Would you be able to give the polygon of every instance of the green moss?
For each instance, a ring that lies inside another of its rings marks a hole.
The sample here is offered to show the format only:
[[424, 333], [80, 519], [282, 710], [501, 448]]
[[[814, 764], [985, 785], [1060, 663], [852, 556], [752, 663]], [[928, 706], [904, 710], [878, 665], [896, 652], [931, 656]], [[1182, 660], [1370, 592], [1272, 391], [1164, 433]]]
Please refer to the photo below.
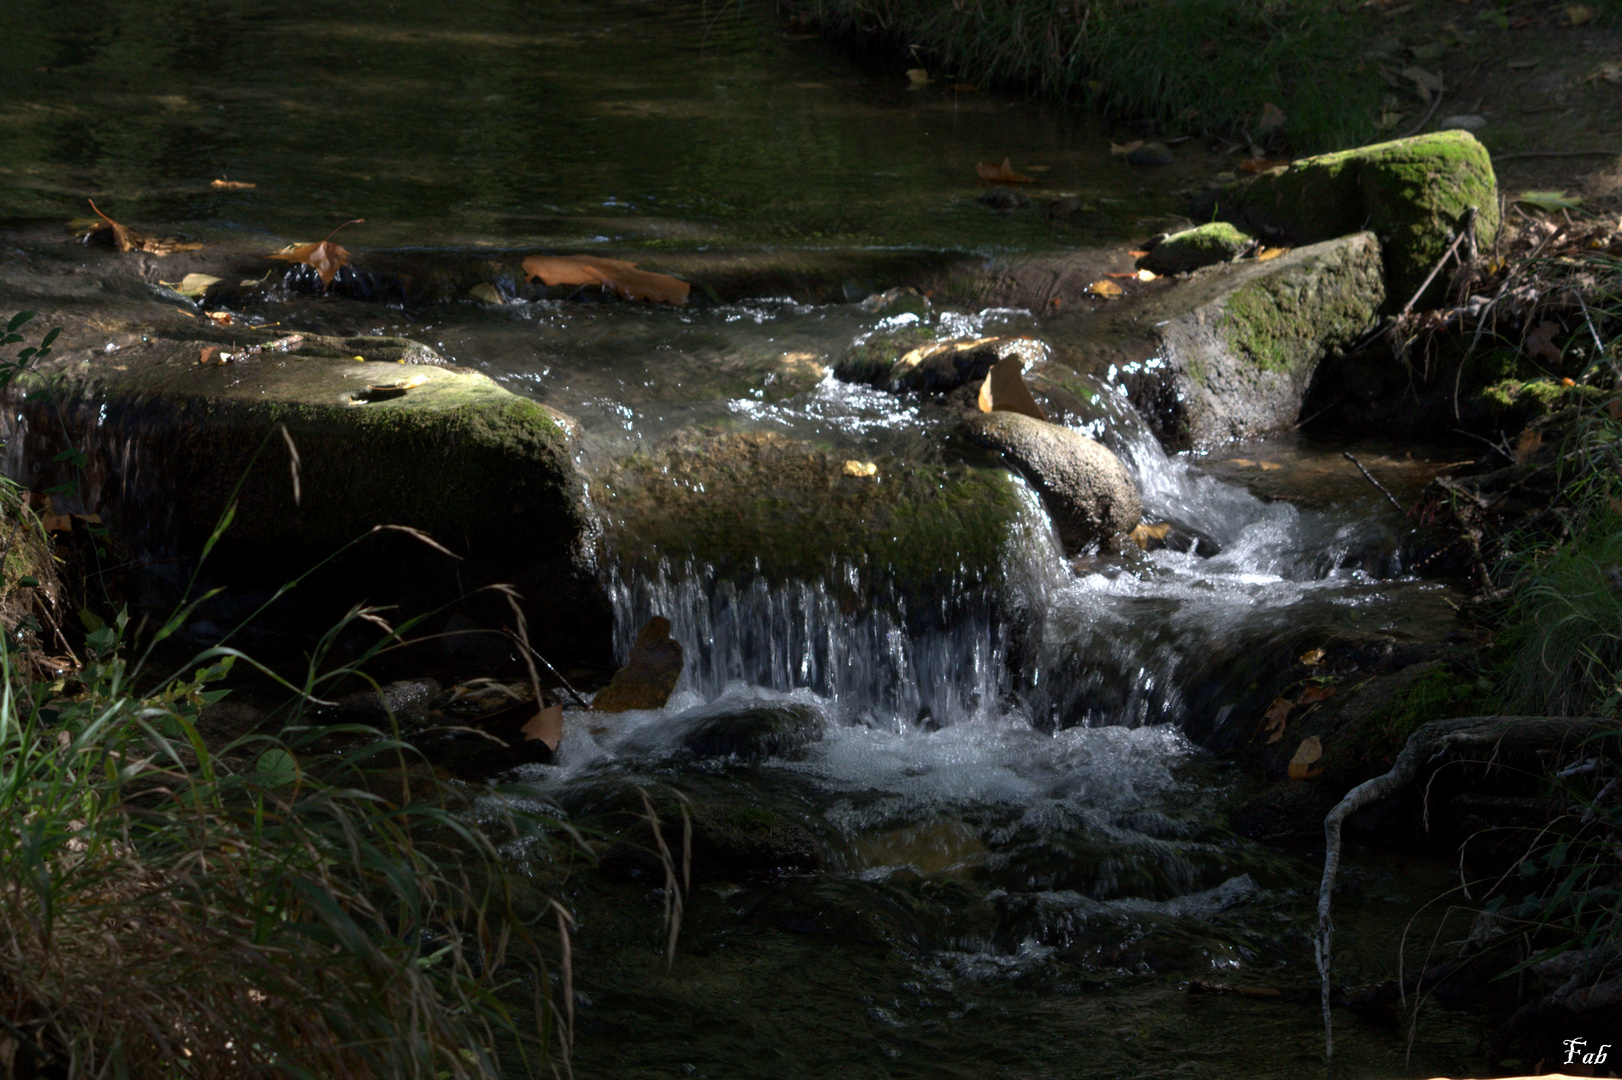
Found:
[[886, 381], [897, 360], [910, 351], [936, 342], [936, 335], [929, 327], [915, 324], [888, 333], [875, 333], [859, 344], [853, 346], [841, 356], [834, 366], [835, 376], [843, 381], [880, 385]]
[[1230, 346], [1248, 356], [1263, 371], [1286, 373], [1307, 362], [1316, 363], [1325, 343], [1348, 341], [1371, 324], [1377, 310], [1369, 297], [1378, 291], [1353, 287], [1345, 276], [1370, 272], [1347, 260], [1340, 273], [1321, 276], [1282, 274], [1267, 275], [1234, 291], [1226, 301], [1222, 327]]
[[723, 573], [743, 578], [757, 572], [773, 581], [825, 579], [837, 561], [856, 566], [873, 585], [889, 582], [907, 591], [950, 590], [966, 573], [971, 580], [992, 580], [1022, 505], [1006, 472], [995, 468], [881, 460], [873, 477], [846, 475], [843, 462], [806, 444], [770, 434], [744, 433], [698, 437], [658, 455], [630, 459], [608, 477], [594, 498], [608, 513], [613, 544], [621, 553], [638, 553], [651, 571], [661, 557], [707, 562]]
[[1318, 242], [1367, 228], [1379, 236], [1385, 256], [1388, 305], [1399, 306], [1411, 299], [1442, 254], [1469, 208], [1477, 209], [1475, 232], [1478, 245], [1491, 245], [1500, 224], [1496, 180], [1487, 150], [1466, 131], [1445, 131], [1302, 159], [1283, 169], [1230, 184], [1216, 199], [1221, 213], [1253, 229], [1276, 228], [1300, 243]]
[[1252, 238], [1228, 222], [1212, 222], [1167, 237], [1137, 262], [1138, 267], [1163, 274], [1182, 273], [1234, 259], [1252, 243]]
[[742, 832], [768, 832], [783, 824], [783, 820], [778, 814], [763, 808], [747, 806], [732, 806], [725, 809], [724, 818], [725, 824]]

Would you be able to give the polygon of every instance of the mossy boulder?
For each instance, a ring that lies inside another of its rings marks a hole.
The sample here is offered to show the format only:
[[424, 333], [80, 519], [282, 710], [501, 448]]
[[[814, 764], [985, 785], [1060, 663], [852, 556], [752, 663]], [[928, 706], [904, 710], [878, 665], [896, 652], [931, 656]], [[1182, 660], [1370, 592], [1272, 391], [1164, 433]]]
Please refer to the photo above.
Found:
[[[589, 518], [560, 416], [477, 373], [445, 366], [430, 349], [402, 339], [337, 339], [305, 334], [227, 338], [165, 336], [154, 328], [141, 343], [104, 356], [53, 359], [9, 386], [1, 432], [11, 445], [13, 478], [36, 489], [71, 483], [78, 506], [98, 512], [115, 538], [136, 550], [188, 563], [231, 515], [209, 565], [229, 580], [239, 571], [269, 575], [304, 569], [384, 524], [419, 530], [467, 561], [460, 564], [395, 530], [366, 543], [341, 579], [322, 587], [388, 604], [408, 595], [439, 601], [488, 581], [505, 580], [558, 603], [594, 607], [576, 627], [600, 624], [606, 642], [606, 611], [583, 559]], [[70, 449], [84, 452], [83, 463], [56, 459]], [[435, 563], [429, 572], [405, 547]]]
[[1154, 358], [1128, 367], [1121, 377], [1135, 405], [1167, 445], [1207, 446], [1236, 438], [1248, 438], [1288, 429], [1298, 421], [1305, 392], [1321, 360], [1358, 339], [1373, 323], [1386, 295], [1379, 244], [1369, 232], [1296, 249], [1278, 258], [1203, 270], [1131, 310], [1135, 325], [1154, 327]]
[[1254, 242], [1253, 238], [1228, 222], [1212, 222], [1165, 237], [1146, 254], [1137, 260], [1136, 267], [1162, 275], [1186, 273], [1208, 266], [1231, 261]]
[[[1380, 237], [1385, 259], [1387, 303], [1393, 308], [1408, 303], [1431, 272], [1471, 208], [1476, 209], [1475, 234], [1478, 245], [1491, 245], [1500, 224], [1496, 180], [1488, 152], [1469, 132], [1454, 129], [1298, 160], [1287, 167], [1242, 179], [1196, 200], [1195, 217], [1215, 215], [1274, 242], [1308, 245], [1367, 229]], [[1439, 295], [1446, 282], [1436, 281], [1429, 296]]]
[[871, 476], [812, 444], [772, 433], [689, 431], [651, 454], [639, 455], [617, 465], [593, 490], [593, 499], [604, 512], [606, 541], [619, 556], [654, 574], [661, 560], [710, 564], [719, 575], [741, 580], [762, 577], [772, 583], [825, 580], [854, 604], [862, 600], [859, 587], [838, 566], [854, 567], [866, 587], [893, 586], [908, 595], [929, 596], [997, 578], [1004, 547], [1023, 510], [1014, 482], [1000, 467], [880, 458]]

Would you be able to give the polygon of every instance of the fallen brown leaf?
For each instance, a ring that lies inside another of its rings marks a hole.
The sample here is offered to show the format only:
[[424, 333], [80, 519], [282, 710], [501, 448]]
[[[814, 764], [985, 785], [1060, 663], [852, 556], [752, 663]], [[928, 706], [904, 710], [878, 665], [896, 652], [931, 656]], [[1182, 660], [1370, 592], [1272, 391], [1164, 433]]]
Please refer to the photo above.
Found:
[[257, 184], [249, 182], [233, 181], [225, 179], [216, 179], [211, 182], [210, 187], [222, 190], [243, 190], [256, 188]]
[[529, 256], [522, 263], [527, 282], [540, 278], [547, 286], [596, 284], [613, 290], [626, 300], [646, 300], [682, 305], [687, 302], [691, 286], [686, 282], [672, 276], [639, 269], [632, 262], [593, 256], [570, 255], [566, 256]]
[[1275, 743], [1282, 738], [1289, 713], [1295, 707], [1295, 703], [1287, 698], [1276, 697], [1264, 714], [1265, 730], [1270, 734], [1266, 741], [1269, 744]]
[[1297, 705], [1306, 705], [1327, 699], [1335, 693], [1334, 687], [1310, 683], [1302, 688], [1296, 699]]
[[349, 224], [363, 223], [365, 219], [353, 219], [338, 226], [322, 242], [300, 245], [290, 245], [266, 257], [297, 263], [303, 263], [314, 268], [322, 281], [324, 290], [329, 287], [338, 271], [349, 264], [349, 254], [347, 250], [331, 241], [331, 236]]
[[1302, 741], [1289, 763], [1288, 774], [1291, 779], [1309, 779], [1322, 774], [1323, 768], [1318, 763], [1324, 754], [1320, 736], [1311, 736]]
[[1023, 378], [1023, 363], [1017, 355], [1011, 354], [999, 360], [986, 375], [978, 393], [978, 406], [981, 412], [1004, 411], [1017, 412], [1045, 422], [1047, 418]]
[[554, 704], [543, 708], [531, 719], [523, 725], [520, 730], [525, 739], [542, 742], [550, 751], [556, 751], [563, 735], [564, 725], [563, 709], [561, 704]]
[[92, 200], [87, 200], [92, 209], [106, 224], [92, 228], [91, 233], [110, 230], [113, 247], [122, 252], [137, 251], [158, 255], [164, 255], [202, 249], [205, 245], [201, 243], [179, 241], [172, 238], [155, 238], [146, 236], [115, 221], [99, 210]]
[[1033, 182], [1031, 178], [1015, 171], [1011, 165], [1010, 159], [1005, 157], [1000, 165], [984, 162], [977, 163], [977, 174], [981, 181], [994, 184], [1020, 184]]

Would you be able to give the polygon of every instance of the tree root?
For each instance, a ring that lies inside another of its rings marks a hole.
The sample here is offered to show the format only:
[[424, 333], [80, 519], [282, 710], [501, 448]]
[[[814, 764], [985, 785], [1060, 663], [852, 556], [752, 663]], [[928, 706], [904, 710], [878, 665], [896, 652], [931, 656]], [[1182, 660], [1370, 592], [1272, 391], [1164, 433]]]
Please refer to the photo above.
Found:
[[1341, 832], [1344, 821], [1359, 808], [1392, 795], [1416, 779], [1424, 766], [1456, 749], [1489, 748], [1494, 756], [1502, 750], [1523, 751], [1574, 749], [1587, 740], [1608, 734], [1617, 735], [1618, 722], [1594, 717], [1569, 718], [1534, 716], [1475, 716], [1431, 721], [1412, 734], [1390, 770], [1351, 789], [1325, 818], [1326, 853], [1318, 903], [1318, 925], [1313, 948], [1321, 980], [1321, 1003], [1325, 1032], [1326, 1059], [1333, 1056], [1330, 973], [1333, 932], [1331, 901], [1341, 854]]

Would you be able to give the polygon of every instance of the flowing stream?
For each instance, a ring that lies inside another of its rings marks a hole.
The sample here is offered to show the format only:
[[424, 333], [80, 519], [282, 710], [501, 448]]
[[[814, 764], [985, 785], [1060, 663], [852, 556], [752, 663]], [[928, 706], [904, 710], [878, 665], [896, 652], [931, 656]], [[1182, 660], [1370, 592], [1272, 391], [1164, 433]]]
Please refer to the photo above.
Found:
[[[684, 792], [700, 813], [767, 814], [816, 856], [800, 873], [708, 876], [688, 894], [677, 957], [664, 961], [661, 879], [579, 874], [562, 891], [576, 915], [576, 1076], [1286, 1077], [1323, 1073], [1318, 1010], [1310, 1004], [1185, 994], [1191, 979], [1310, 991], [1315, 854], [1245, 842], [1224, 823], [1244, 781], [1200, 748], [1224, 724], [1256, 724], [1254, 684], [1263, 666], [1342, 634], [1435, 634], [1451, 617], [1449, 589], [1412, 571], [1406, 523], [1329, 446], [1303, 436], [1197, 459], [1166, 456], [1105, 371], [1084, 380], [1099, 409], [1088, 430], [1122, 456], [1143, 492], [1146, 514], [1196, 528], [1221, 548], [1213, 557], [1163, 550], [1120, 561], [1066, 561], [1028, 490], [994, 567], [961, 566], [933, 596], [900, 590], [853, 551], [828, 550], [824, 569], [789, 580], [652, 553], [610, 528], [601, 562], [622, 655], [650, 615], [668, 617], [688, 660], [670, 705], [603, 725], [574, 716], [556, 763], [523, 771], [523, 796], [587, 824], [622, 803], [629, 784]], [[947, 72], [918, 87], [895, 62], [864, 68], [764, 5], [670, 0], [347, 4], [226, 0], [201, 6], [20, 1], [0, 48], [0, 221], [81, 217], [87, 197], [120, 220], [243, 248], [314, 239], [349, 217], [352, 250], [508, 261], [509, 286], [522, 253], [588, 251], [656, 263], [664, 253], [735, 253], [761, 262], [833, 253], [993, 255], [1141, 242], [1188, 174], [1136, 172], [1109, 153], [1110, 132], [1088, 115], [962, 86]], [[581, 466], [594, 478], [686, 431], [763, 433], [816, 446], [835, 459], [961, 464], [936, 415], [918, 401], [836, 381], [826, 368], [865, 336], [912, 324], [942, 339], [1000, 333], [1057, 340], [1071, 324], [1025, 309], [932, 307], [889, 317], [861, 301], [895, 282], [870, 269], [829, 283], [843, 303], [775, 293], [678, 309], [574, 299], [487, 304], [460, 297], [412, 307], [285, 295], [274, 313], [296, 328], [407, 335], [577, 419]], [[1340, 919], [1343, 978], [1386, 978], [1411, 910], [1448, 888], [1447, 871], [1422, 859], [1353, 857]], [[1484, 1037], [1474, 1017], [1428, 1008], [1411, 1035], [1342, 1019], [1334, 1077], [1424, 1076], [1464, 1067]], [[693, 759], [681, 735], [717, 712], [788, 706], [822, 718], [822, 738], [754, 761]], [[990, 211], [976, 201], [975, 162], [1006, 157], [1038, 178], [1036, 200], [1074, 198], [1087, 209], [1076, 221]], [[1429, 476], [1409, 449], [1363, 443], [1355, 449], [1406, 496]], [[1436, 924], [1429, 914], [1413, 927], [1409, 964]], [[216, 177], [257, 183], [250, 191], [211, 190]]]

